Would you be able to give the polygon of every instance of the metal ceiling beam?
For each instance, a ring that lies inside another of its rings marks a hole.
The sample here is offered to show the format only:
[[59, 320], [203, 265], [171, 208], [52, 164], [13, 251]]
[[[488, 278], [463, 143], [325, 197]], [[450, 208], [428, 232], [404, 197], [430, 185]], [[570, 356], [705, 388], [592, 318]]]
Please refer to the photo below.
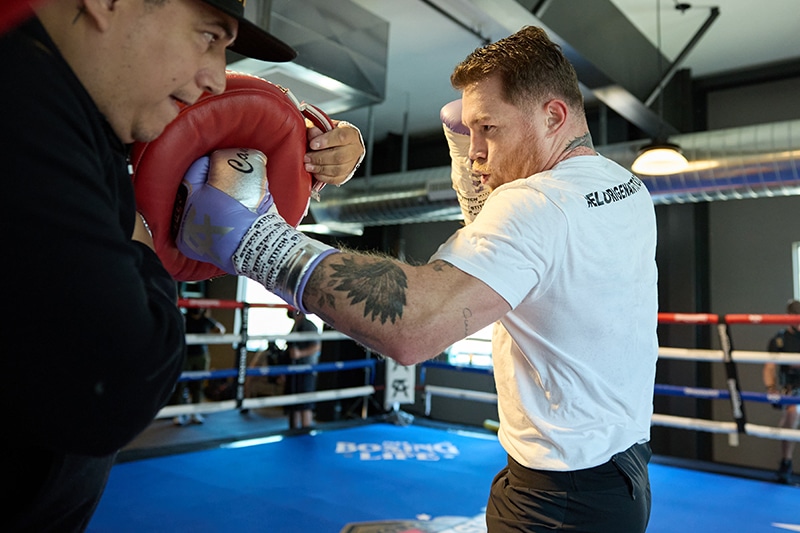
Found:
[[681, 51], [660, 80], [650, 95], [644, 100], [644, 104], [649, 107], [654, 103], [656, 99], [663, 91], [663, 89], [680, 67], [683, 60], [695, 46], [710, 27], [713, 22], [718, 18], [720, 11], [718, 7], [712, 7], [707, 19]]
[[[642, 102], [661, 76], [655, 59], [657, 51], [652, 45], [609, 0], [561, 0], [536, 7], [522, 5], [531, 3], [523, 0], [463, 0], [474, 9], [478, 9], [492, 23], [504, 29], [508, 36], [527, 24], [543, 27], [554, 42], [558, 43], [575, 68], [584, 93], [592, 95], [651, 137], [677, 134], [678, 130]], [[534, 15], [531, 9], [543, 14], [541, 19]], [[596, 20], [604, 20], [603, 27], [597, 27]], [[582, 13], [581, 17], [576, 17], [574, 13]]]

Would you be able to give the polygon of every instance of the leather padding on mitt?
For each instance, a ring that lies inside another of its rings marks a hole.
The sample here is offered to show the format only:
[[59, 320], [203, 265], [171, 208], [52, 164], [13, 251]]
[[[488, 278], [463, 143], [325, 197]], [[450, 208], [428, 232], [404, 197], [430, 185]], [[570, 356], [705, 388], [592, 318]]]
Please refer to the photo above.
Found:
[[156, 140], [148, 143], [134, 143], [131, 154], [132, 176], [138, 210], [142, 213], [152, 232], [156, 251], [169, 273], [178, 281], [198, 281], [226, 275], [224, 271], [213, 265], [188, 258], [179, 252], [175, 242], [176, 226], [182, 213], [182, 182], [184, 174], [194, 161], [218, 149], [242, 147], [259, 150], [267, 156], [267, 173], [269, 188], [278, 211], [289, 224], [296, 227], [306, 214], [313, 189], [319, 190], [320, 186], [304, 168], [303, 157], [307, 150], [306, 118], [324, 131], [333, 128], [329, 118], [318, 109], [297, 101], [290, 91], [260, 78], [245, 74], [228, 72], [226, 90], [218, 95], [205, 95], [194, 104], [183, 109]]

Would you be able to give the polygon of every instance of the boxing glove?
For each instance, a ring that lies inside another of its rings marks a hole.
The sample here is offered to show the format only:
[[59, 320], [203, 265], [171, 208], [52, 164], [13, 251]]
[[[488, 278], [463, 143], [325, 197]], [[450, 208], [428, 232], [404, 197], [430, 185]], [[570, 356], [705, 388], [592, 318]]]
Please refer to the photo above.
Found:
[[266, 170], [266, 156], [256, 150], [228, 149], [214, 151], [210, 157], [202, 157], [194, 163], [184, 177], [183, 185], [186, 190], [186, 203], [177, 236], [177, 248], [189, 258], [210, 263], [231, 274], [244, 276], [253, 279], [303, 313], [309, 313], [301, 303], [307, 281], [317, 264], [326, 256], [340, 251], [310, 238], [295, 229], [280, 216], [269, 191]]
[[179, 196], [186, 199], [176, 241], [179, 251], [189, 258], [213, 264], [229, 274], [236, 274], [231, 259], [245, 232], [260, 215], [275, 209], [273, 200], [267, 189], [266, 157], [261, 151], [245, 149], [223, 149], [194, 161], [184, 176]]
[[456, 192], [459, 204], [466, 223], [470, 223], [478, 214], [491, 191], [483, 185], [479, 175], [473, 174], [469, 154], [470, 141], [469, 130], [461, 121], [462, 103], [460, 99], [448, 103], [441, 108], [440, 115], [451, 158], [451, 180], [453, 188]]

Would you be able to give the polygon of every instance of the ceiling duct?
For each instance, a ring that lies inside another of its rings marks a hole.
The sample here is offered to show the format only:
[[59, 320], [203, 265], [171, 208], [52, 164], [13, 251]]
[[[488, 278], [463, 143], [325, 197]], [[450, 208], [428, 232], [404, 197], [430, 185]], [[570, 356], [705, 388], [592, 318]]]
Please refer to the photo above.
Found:
[[264, 28], [294, 48], [299, 54], [294, 61], [286, 63], [272, 63], [246, 58], [229, 51], [227, 69], [258, 76], [290, 89], [297, 98], [316, 105], [328, 114], [333, 115], [383, 101], [385, 97], [388, 49], [389, 23], [349, 0], [305, 0], [299, 3], [288, 0], [251, 0], [246, 4], [245, 15], [250, 21]]
[[[689, 168], [683, 172], [664, 176], [642, 176], [656, 204], [715, 201], [780, 196], [800, 195], [800, 120], [780, 122], [677, 135], [673, 138], [681, 147], [689, 162]], [[629, 168], [637, 154], [638, 143], [633, 142], [612, 145], [600, 150], [606, 156]]]
[[[656, 204], [699, 202], [780, 196], [800, 195], [800, 120], [679, 135], [675, 136], [690, 161], [689, 170], [675, 175], [642, 177]], [[450, 166], [354, 179], [342, 188], [329, 187], [323, 190], [321, 202], [311, 201], [310, 210], [317, 223], [332, 226], [376, 226], [462, 219], [461, 212], [450, 184]], [[598, 147], [599, 152], [627, 168], [632, 164], [639, 147], [639, 141]]]
[[450, 182], [450, 167], [446, 166], [354, 179], [341, 188], [327, 187], [321, 192], [321, 201], [311, 201], [310, 211], [316, 222], [335, 229], [346, 228], [350, 225], [363, 226], [373, 226], [454, 220], [461, 220], [461, 211]]

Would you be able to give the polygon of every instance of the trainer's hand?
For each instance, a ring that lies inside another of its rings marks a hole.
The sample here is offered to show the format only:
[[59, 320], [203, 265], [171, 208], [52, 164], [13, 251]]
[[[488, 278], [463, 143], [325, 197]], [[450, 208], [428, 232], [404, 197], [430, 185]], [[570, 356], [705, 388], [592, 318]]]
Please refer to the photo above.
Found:
[[177, 236], [177, 246], [181, 253], [192, 259], [210, 263], [231, 274], [236, 274], [231, 258], [245, 233], [259, 216], [275, 208], [273, 199], [267, 188], [266, 157], [261, 151], [244, 149], [223, 149], [195, 161], [186, 173], [182, 185], [186, 195], [185, 204]]
[[325, 132], [316, 127], [309, 127], [307, 131], [309, 150], [304, 157], [305, 169], [319, 181], [326, 184], [341, 185], [352, 177], [365, 156], [365, 146], [359, 129], [347, 122], [341, 121], [333, 121], [335, 126], [332, 130]]

